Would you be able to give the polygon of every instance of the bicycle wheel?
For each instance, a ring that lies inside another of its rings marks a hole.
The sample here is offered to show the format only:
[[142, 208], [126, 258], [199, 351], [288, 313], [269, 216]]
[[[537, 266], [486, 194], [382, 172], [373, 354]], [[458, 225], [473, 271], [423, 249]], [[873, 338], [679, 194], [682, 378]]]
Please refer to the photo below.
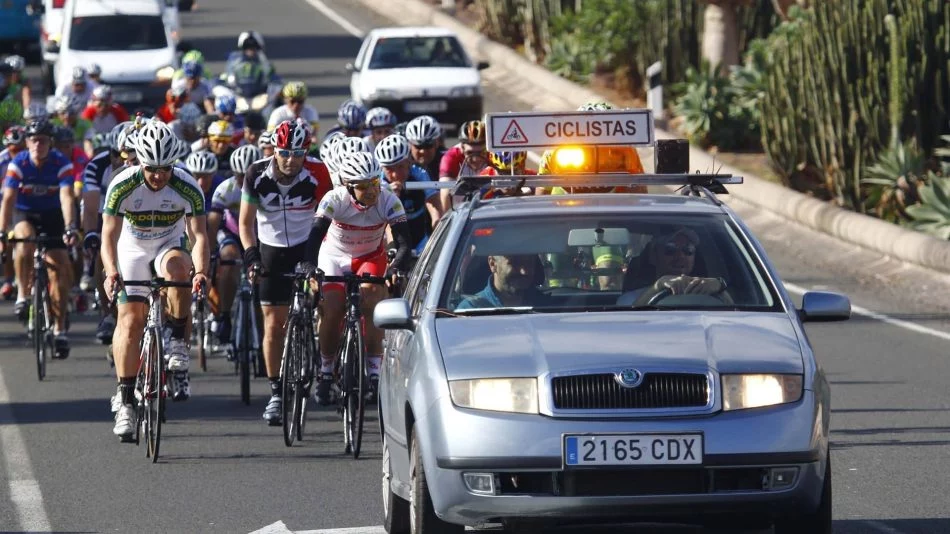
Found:
[[157, 328], [151, 328], [148, 333], [152, 337], [146, 356], [146, 388], [144, 396], [145, 402], [145, 430], [147, 446], [146, 455], [151, 458], [153, 463], [157, 462], [159, 453], [162, 423], [164, 419], [165, 397], [164, 389], [165, 381], [165, 374], [161, 333]]
[[296, 402], [296, 392], [298, 384], [297, 377], [300, 368], [299, 359], [299, 351], [295, 341], [295, 334], [299, 327], [297, 318], [292, 315], [288, 322], [281, 368], [282, 392], [282, 423], [285, 446], [291, 447], [296, 436], [296, 416], [295, 412]]
[[344, 388], [345, 392], [344, 413], [344, 419], [349, 440], [346, 452], [352, 454], [354, 459], [359, 458], [363, 429], [363, 421], [365, 405], [363, 371], [363, 342], [358, 323], [348, 327], [346, 350], [344, 357]]
[[41, 279], [34, 280], [30, 313], [30, 316], [35, 357], [37, 366], [38, 379], [41, 381], [45, 378], [47, 357], [46, 350], [46, 320], [44, 316], [45, 309], [42, 303], [42, 290], [39, 286], [43, 283]]
[[242, 402], [246, 405], [250, 404], [250, 363], [251, 358], [250, 341], [250, 324], [251, 316], [249, 307], [247, 302], [243, 299], [238, 302], [239, 310], [239, 320], [237, 326], [236, 358], [240, 374], [240, 390]]
[[298, 377], [298, 386], [296, 391], [294, 412], [296, 419], [296, 436], [298, 441], [302, 442], [306, 423], [306, 411], [310, 388], [313, 384], [314, 372], [313, 373], [314, 349], [312, 344], [313, 334], [312, 327], [305, 321], [299, 332], [299, 337], [295, 340], [301, 352], [300, 365], [300, 371]]
[[204, 302], [199, 300], [195, 307], [193, 318], [193, 326], [195, 329], [195, 340], [198, 347], [198, 352], [199, 364], [202, 371], [207, 371], [207, 351], [206, 351], [208, 332], [206, 326], [206, 315]]

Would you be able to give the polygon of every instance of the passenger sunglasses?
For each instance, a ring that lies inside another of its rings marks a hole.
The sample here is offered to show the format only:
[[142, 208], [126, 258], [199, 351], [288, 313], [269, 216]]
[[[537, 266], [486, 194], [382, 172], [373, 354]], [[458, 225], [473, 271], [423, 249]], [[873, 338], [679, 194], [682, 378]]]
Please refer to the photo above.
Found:
[[171, 165], [154, 166], [152, 165], [145, 165], [144, 168], [147, 171], [151, 173], [166, 173], [171, 171], [172, 167]]
[[677, 245], [674, 243], [666, 243], [663, 248], [663, 253], [667, 256], [672, 256], [679, 252], [680, 252], [686, 256], [693, 256], [696, 251], [695, 245], [689, 244], [682, 246]]
[[296, 149], [292, 150], [284, 149], [280, 149], [276, 151], [278, 155], [283, 158], [296, 157], [303, 157], [308, 152], [304, 149]]
[[367, 182], [362, 182], [353, 184], [354, 189], [362, 191], [377, 187], [381, 184], [379, 179], [374, 179]]

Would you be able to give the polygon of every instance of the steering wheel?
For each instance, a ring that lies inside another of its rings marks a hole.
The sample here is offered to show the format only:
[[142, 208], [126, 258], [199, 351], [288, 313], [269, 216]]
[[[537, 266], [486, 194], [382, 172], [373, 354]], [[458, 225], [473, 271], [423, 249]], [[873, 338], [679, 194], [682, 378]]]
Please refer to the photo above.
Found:
[[664, 288], [649, 299], [646, 304], [648, 306], [655, 306], [659, 302], [673, 295], [672, 289], [668, 288]]

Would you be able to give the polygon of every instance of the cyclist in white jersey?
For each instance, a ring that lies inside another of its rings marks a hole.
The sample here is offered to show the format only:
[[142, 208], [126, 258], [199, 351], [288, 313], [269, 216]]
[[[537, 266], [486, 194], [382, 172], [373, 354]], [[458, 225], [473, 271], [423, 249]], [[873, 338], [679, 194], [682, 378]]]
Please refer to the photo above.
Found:
[[[193, 291], [208, 280], [209, 255], [203, 195], [194, 179], [186, 172], [172, 165], [179, 155], [178, 142], [168, 125], [151, 120], [137, 133], [136, 154], [141, 165], [127, 168], [113, 179], [107, 191], [103, 215], [102, 248], [106, 293], [110, 298], [122, 280], [149, 280], [155, 275], [174, 281], [193, 281]], [[139, 363], [139, 348], [147, 316], [147, 288], [127, 287], [118, 294], [118, 318], [113, 347], [116, 371], [119, 381], [118, 391], [113, 400], [116, 422], [113, 432], [125, 442], [133, 437], [136, 424], [134, 385]], [[175, 400], [186, 400], [190, 393], [186, 376], [190, 350], [186, 342], [190, 320], [191, 292], [184, 288], [168, 288], [167, 293], [167, 318], [172, 337], [166, 348], [167, 368], [175, 373], [177, 389], [174, 393]], [[186, 230], [193, 244], [190, 256], [184, 249]]]
[[[319, 271], [327, 275], [336, 276], [351, 273], [390, 277], [403, 268], [410, 255], [410, 231], [405, 211], [398, 197], [390, 189], [380, 187], [381, 167], [373, 155], [365, 152], [347, 155], [340, 164], [338, 173], [344, 187], [338, 187], [324, 197], [317, 210], [308, 244], [308, 258], [315, 259]], [[340, 340], [340, 326], [345, 310], [346, 302], [342, 284], [326, 283], [321, 303], [319, 333], [321, 360], [320, 379], [315, 397], [320, 404], [326, 405], [332, 402], [335, 394], [332, 387], [335, 358]], [[366, 361], [371, 383], [370, 390], [375, 393], [382, 356], [382, 331], [369, 320], [365, 322], [366, 340]], [[385, 288], [372, 284], [364, 284], [362, 288], [362, 305], [364, 316], [371, 319], [376, 304], [386, 296]], [[391, 227], [391, 232], [398, 247], [396, 256], [387, 270], [384, 237], [387, 225]]]

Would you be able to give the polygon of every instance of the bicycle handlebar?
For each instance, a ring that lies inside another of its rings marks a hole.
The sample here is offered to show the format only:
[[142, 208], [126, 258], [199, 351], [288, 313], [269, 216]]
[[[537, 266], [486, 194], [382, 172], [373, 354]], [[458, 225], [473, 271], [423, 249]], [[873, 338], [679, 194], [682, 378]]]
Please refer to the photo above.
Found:
[[148, 287], [152, 289], [159, 289], [172, 287], [181, 288], [192, 288], [192, 282], [184, 282], [170, 281], [163, 278], [156, 278], [151, 280], [124, 280], [120, 281], [120, 285], [127, 286]]

